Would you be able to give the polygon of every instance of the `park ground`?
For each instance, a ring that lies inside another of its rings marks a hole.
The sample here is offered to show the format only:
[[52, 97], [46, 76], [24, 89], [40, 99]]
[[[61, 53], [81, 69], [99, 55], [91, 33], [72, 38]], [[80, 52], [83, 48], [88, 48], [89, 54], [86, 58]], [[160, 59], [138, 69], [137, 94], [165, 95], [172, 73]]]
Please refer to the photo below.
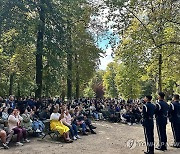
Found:
[[[126, 125], [128, 124], [114, 123], [110, 123], [105, 121], [101, 121], [99, 122], [94, 122], [94, 125], [97, 126], [96, 133], [97, 131], [97, 135], [94, 135], [82, 136], [82, 139], [78, 140], [73, 143], [69, 144], [66, 144], [61, 142], [53, 141], [47, 137], [43, 140], [37, 138], [33, 138], [31, 139], [31, 143], [27, 143], [23, 146], [22, 147], [10, 146], [10, 150], [5, 150], [1, 149], [0, 154], [68, 154], [66, 153], [75, 154], [143, 154], [146, 149], [145, 145], [144, 144], [144, 137], [143, 130], [142, 126], [138, 124], [132, 126]], [[160, 153], [165, 154], [178, 154], [180, 153], [180, 149], [176, 149], [169, 147], [168, 146], [168, 151], [164, 152], [155, 151], [155, 153], [160, 154]], [[168, 140], [168, 144], [172, 144], [173, 142], [173, 138], [171, 128], [169, 123], [167, 127]], [[156, 127], [155, 128], [155, 139], [156, 145], [158, 141]]]

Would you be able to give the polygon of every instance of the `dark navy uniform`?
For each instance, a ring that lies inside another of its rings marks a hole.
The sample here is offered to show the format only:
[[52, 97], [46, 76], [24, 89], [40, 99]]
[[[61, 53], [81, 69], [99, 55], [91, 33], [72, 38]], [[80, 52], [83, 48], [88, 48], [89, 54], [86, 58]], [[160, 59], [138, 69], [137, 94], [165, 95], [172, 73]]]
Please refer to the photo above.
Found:
[[165, 101], [161, 100], [159, 100], [159, 101], [156, 105], [155, 115], [156, 119], [157, 131], [158, 131], [159, 141], [159, 146], [158, 148], [162, 150], [167, 150], [167, 138], [166, 129], [167, 121], [169, 106]]
[[180, 102], [178, 101], [174, 101], [174, 102], [170, 104], [169, 113], [169, 118], [171, 123], [174, 139], [174, 146], [176, 147], [180, 147]]
[[146, 102], [148, 103], [144, 104], [143, 109], [143, 119], [142, 124], [144, 128], [145, 139], [146, 141], [147, 149], [147, 153], [151, 153], [153, 154], [154, 152], [154, 123], [153, 119], [155, 111], [155, 105], [150, 102]]

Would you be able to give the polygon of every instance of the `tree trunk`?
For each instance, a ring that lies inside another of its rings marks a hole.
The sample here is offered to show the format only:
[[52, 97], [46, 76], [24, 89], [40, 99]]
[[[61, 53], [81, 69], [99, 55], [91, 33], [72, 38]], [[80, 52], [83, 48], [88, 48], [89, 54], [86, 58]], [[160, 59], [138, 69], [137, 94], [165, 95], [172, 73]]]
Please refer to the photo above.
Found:
[[66, 94], [65, 90], [62, 90], [61, 96], [63, 103], [65, 99], [65, 94]]
[[11, 74], [10, 75], [10, 80], [9, 91], [9, 95], [12, 95], [13, 87], [14, 75], [14, 73], [13, 73]]
[[43, 66], [42, 62], [43, 46], [43, 42], [45, 27], [45, 11], [43, 5], [44, 4], [43, 0], [40, 1], [39, 11], [39, 15], [40, 21], [38, 22], [40, 22], [38, 26], [37, 38], [37, 42], [36, 59], [36, 82], [37, 88], [35, 92], [35, 97], [37, 98], [41, 98], [42, 88], [42, 76]]
[[19, 99], [21, 95], [20, 88], [20, 84], [18, 82], [18, 88], [17, 86], [18, 90], [18, 92], [17, 95]]
[[68, 20], [67, 31], [67, 36], [68, 34], [67, 39], [67, 96], [68, 100], [71, 100], [72, 96], [72, 46], [71, 31], [71, 26], [69, 21]]
[[75, 58], [76, 72], [76, 82], [75, 80], [76, 83], [75, 87], [76, 85], [76, 99], [79, 99], [79, 92], [80, 84], [79, 71], [78, 58], [76, 53]]
[[159, 67], [158, 76], [159, 78], [158, 83], [158, 91], [161, 92], [162, 90], [162, 54], [159, 54]]
[[72, 54], [70, 50], [69, 51], [67, 55], [67, 70], [68, 68], [67, 72], [68, 70], [67, 75], [67, 96], [68, 100], [71, 100], [72, 94]]

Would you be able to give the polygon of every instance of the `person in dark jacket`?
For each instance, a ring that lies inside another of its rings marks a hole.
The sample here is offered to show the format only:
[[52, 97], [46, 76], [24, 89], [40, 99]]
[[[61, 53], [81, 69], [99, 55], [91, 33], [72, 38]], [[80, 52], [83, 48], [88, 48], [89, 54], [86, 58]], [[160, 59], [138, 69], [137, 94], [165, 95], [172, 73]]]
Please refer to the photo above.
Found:
[[165, 94], [163, 92], [159, 92], [158, 100], [159, 100], [157, 104], [156, 103], [156, 108], [155, 112], [156, 122], [157, 128], [159, 139], [159, 145], [156, 149], [156, 150], [160, 150], [163, 151], [167, 150], [167, 138], [166, 129], [167, 121], [169, 106], [164, 100]]
[[180, 108], [179, 95], [174, 95], [173, 100], [173, 101], [170, 105], [169, 111], [168, 116], [169, 114], [169, 120], [170, 120], [173, 133], [174, 138], [174, 142], [173, 147], [178, 148], [180, 148]]
[[143, 112], [142, 110], [143, 118], [142, 124], [144, 128], [144, 132], [147, 148], [147, 152], [143, 152], [146, 154], [154, 154], [154, 121], [153, 121], [155, 110], [155, 105], [151, 103], [152, 97], [153, 96], [146, 96], [144, 99], [145, 103], [146, 102], [143, 106]]

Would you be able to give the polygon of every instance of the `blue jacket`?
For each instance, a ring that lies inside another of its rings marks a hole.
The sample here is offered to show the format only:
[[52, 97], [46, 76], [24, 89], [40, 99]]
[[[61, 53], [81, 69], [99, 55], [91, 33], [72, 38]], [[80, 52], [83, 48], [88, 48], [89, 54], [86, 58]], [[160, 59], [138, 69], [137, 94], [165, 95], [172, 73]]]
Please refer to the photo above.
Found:
[[180, 124], [180, 102], [178, 101], [174, 101], [176, 102], [172, 102], [170, 105], [168, 114], [170, 122]]
[[161, 100], [156, 104], [155, 114], [156, 120], [157, 125], [158, 124], [167, 124], [168, 113], [169, 107], [169, 106], [165, 101]]
[[143, 112], [142, 110], [143, 118], [142, 125], [146, 127], [154, 125], [154, 121], [153, 121], [155, 110], [155, 105], [150, 102], [147, 102], [147, 103], [143, 105]]

